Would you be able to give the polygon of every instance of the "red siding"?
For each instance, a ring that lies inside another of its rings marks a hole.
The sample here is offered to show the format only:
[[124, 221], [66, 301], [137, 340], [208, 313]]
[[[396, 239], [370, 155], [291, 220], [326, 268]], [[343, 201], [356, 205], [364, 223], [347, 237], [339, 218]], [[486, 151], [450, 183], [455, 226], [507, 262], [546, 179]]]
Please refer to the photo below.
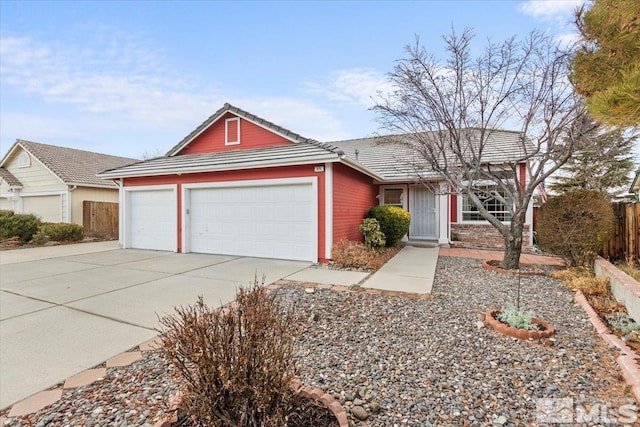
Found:
[[227, 113], [219, 119], [178, 153], [181, 154], [193, 154], [222, 151], [237, 150], [291, 144], [292, 142], [257, 125], [244, 119], [240, 119], [240, 144], [232, 145], [225, 145], [225, 119], [237, 117], [231, 113]]
[[181, 214], [182, 210], [181, 189], [181, 184], [195, 183], [237, 181], [305, 177], [317, 176], [318, 187], [318, 258], [324, 258], [325, 254], [325, 178], [323, 172], [314, 173], [314, 165], [297, 166], [270, 168], [204, 173], [150, 177], [124, 178], [124, 186], [160, 185], [165, 184], [178, 184], [178, 252], [182, 252], [182, 223]]
[[378, 186], [374, 185], [371, 178], [355, 170], [341, 164], [334, 164], [333, 169], [333, 240], [334, 244], [344, 239], [362, 241], [362, 235], [359, 231], [358, 228], [367, 211], [372, 207], [377, 205]]
[[520, 164], [520, 185], [523, 192], [526, 188], [527, 184], [526, 180], [527, 176], [526, 169], [526, 165], [524, 164]]

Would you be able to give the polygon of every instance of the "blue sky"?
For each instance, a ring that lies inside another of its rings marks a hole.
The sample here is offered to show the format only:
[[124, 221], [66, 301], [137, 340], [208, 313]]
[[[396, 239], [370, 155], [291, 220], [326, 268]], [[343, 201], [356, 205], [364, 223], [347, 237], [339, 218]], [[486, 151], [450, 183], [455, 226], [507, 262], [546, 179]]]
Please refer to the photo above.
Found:
[[538, 28], [564, 40], [575, 36], [571, 12], [582, 0], [476, 1], [366, 1], [280, 2], [258, 1], [0, 1], [0, 155], [4, 155], [16, 139], [20, 139], [132, 157], [165, 152], [227, 102], [310, 138], [326, 141], [370, 136], [380, 129], [370, 108], [377, 91], [387, 87], [386, 75], [418, 34], [424, 45], [437, 56], [443, 55], [442, 34], [473, 27], [479, 49], [488, 37], [497, 42]]

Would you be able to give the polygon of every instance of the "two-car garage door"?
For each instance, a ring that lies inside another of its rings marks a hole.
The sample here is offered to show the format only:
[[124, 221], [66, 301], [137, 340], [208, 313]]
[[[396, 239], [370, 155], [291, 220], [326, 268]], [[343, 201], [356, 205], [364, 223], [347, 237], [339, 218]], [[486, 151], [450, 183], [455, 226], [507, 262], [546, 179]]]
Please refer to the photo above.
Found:
[[[314, 180], [301, 178], [297, 179], [232, 182], [211, 184], [184, 184], [182, 194], [182, 252], [190, 252], [298, 260], [317, 261], [317, 190]], [[127, 191], [126, 201], [127, 237], [126, 247], [145, 249], [177, 250], [177, 193], [174, 188], [158, 188], [141, 191]]]
[[206, 188], [190, 188], [186, 190], [185, 206], [189, 206], [186, 218], [186, 250], [191, 252], [223, 254], [298, 260], [317, 260], [317, 208], [315, 187], [309, 182], [296, 183], [257, 185], [228, 184]]

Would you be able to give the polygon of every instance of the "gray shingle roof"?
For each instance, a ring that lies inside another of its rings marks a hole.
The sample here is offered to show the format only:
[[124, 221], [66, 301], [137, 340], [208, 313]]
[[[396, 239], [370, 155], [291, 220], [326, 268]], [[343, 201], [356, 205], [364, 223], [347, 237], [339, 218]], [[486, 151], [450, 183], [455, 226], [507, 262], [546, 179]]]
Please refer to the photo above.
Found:
[[[97, 172], [137, 162], [137, 159], [115, 156], [69, 148], [38, 143], [19, 139], [15, 143], [35, 157], [61, 179], [64, 183], [72, 185], [83, 185], [103, 187], [116, 187], [114, 183], [96, 177]], [[14, 150], [15, 146], [8, 152], [10, 153]]]
[[23, 186], [21, 182], [12, 174], [6, 168], [2, 167], [0, 167], [0, 179], [4, 180], [10, 188], [11, 187], [21, 187]]
[[[417, 178], [416, 173], [420, 174], [423, 179], [438, 178], [439, 174], [433, 172], [430, 166], [426, 165], [422, 156], [412, 147], [412, 142], [404, 135], [395, 135], [329, 142], [328, 144], [342, 149], [348, 157], [390, 181], [413, 180]], [[497, 130], [493, 130], [487, 139], [484, 149], [482, 159], [482, 163], [489, 163], [498, 164], [515, 161], [524, 157], [523, 146], [519, 132]], [[454, 158], [451, 154], [448, 158]]]
[[166, 153], [166, 156], [173, 156], [176, 154], [212, 124], [228, 112], [230, 112], [238, 116], [255, 123], [267, 129], [272, 132], [280, 135], [294, 142], [302, 142], [317, 143], [317, 141], [305, 138], [300, 135], [259, 117], [232, 105], [226, 102], [223, 107], [218, 110], [193, 131]]
[[161, 157], [130, 165], [105, 171], [99, 174], [100, 177], [107, 178], [159, 175], [230, 170], [287, 165], [320, 163], [339, 160], [339, 154], [332, 148], [310, 143], [302, 143], [264, 148], [237, 150], [219, 152]]

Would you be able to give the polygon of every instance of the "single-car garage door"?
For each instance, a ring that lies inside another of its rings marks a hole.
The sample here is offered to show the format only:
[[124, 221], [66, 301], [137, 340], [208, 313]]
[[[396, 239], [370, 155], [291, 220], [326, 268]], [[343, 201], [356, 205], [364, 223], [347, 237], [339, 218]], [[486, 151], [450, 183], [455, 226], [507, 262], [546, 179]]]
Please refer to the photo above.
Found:
[[177, 251], [177, 244], [176, 196], [173, 189], [156, 189], [154, 190], [144, 190], [126, 191], [126, 232], [127, 240], [124, 247], [130, 248]]
[[192, 188], [188, 190], [188, 247], [191, 252], [222, 254], [295, 260], [317, 261], [317, 199], [315, 187], [312, 182], [276, 184], [227, 184], [212, 188]]
[[26, 214], [33, 214], [39, 217], [42, 221], [49, 222], [63, 222], [63, 197], [60, 195], [49, 195], [47, 196], [26, 196], [22, 198], [22, 212]]

